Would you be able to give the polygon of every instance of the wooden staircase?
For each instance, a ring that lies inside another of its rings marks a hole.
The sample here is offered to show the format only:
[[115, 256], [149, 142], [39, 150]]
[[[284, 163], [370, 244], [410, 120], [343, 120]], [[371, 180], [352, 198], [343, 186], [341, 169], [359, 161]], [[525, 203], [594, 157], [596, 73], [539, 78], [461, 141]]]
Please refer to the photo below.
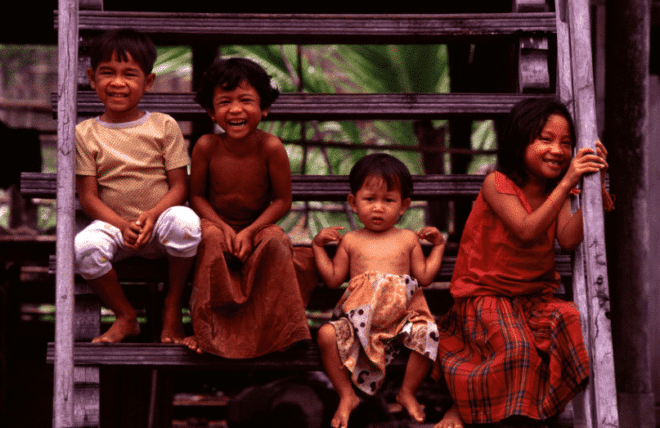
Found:
[[[255, 361], [219, 361], [215, 357], [192, 355], [186, 348], [152, 344], [93, 345], [85, 342], [98, 333], [98, 303], [84, 286], [75, 286], [72, 262], [75, 209], [75, 119], [101, 114], [103, 106], [92, 91], [78, 91], [79, 42], [108, 29], [130, 27], [148, 34], [158, 44], [220, 45], [225, 44], [396, 44], [440, 44], [457, 42], [508, 41], [516, 47], [518, 89], [515, 93], [379, 94], [328, 94], [282, 93], [271, 109], [268, 120], [404, 120], [465, 118], [476, 119], [501, 119], [517, 101], [532, 94], [558, 95], [572, 106], [578, 128], [579, 146], [595, 145], [595, 112], [591, 63], [588, 0], [557, 0], [554, 6], [542, 0], [518, 0], [513, 13], [476, 14], [398, 15], [233, 14], [130, 12], [79, 10], [78, 0], [60, 0], [55, 19], [59, 34], [59, 90], [53, 99], [58, 121], [58, 167], [56, 187], [51, 177], [34, 186], [33, 193], [55, 193], [58, 202], [57, 255], [53, 268], [56, 272], [56, 338], [47, 358], [55, 364], [54, 427], [99, 427], [100, 365], [144, 366], [149, 368], [221, 370], [316, 370], [320, 368], [315, 349], [303, 350], [292, 367], [284, 357], [272, 356]], [[592, 374], [588, 389], [574, 400], [574, 427], [617, 427], [618, 419], [610, 327], [607, 317], [609, 305], [599, 178], [585, 179], [580, 199], [585, 213], [585, 244], [576, 253], [573, 274], [568, 273], [571, 258], [563, 257], [562, 274], [573, 278], [572, 294], [583, 316], [583, 333], [590, 354]], [[420, 200], [474, 198], [483, 177], [448, 176], [444, 177], [418, 177]], [[205, 120], [206, 113], [194, 101], [191, 93], [152, 93], [144, 96], [141, 109], [168, 113], [178, 120]], [[298, 177], [293, 181], [298, 200], [342, 200], [347, 193], [345, 179]], [[440, 277], [449, 278], [453, 265], [448, 257]]]

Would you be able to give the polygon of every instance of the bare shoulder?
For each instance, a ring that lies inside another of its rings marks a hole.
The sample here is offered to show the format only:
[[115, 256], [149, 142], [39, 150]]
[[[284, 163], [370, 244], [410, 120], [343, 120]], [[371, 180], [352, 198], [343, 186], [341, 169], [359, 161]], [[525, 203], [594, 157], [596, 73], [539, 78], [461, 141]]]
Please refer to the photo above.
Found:
[[193, 155], [207, 156], [214, 150], [221, 141], [221, 137], [215, 134], [205, 134], [198, 139], [193, 148]]
[[481, 192], [484, 200], [490, 205], [494, 203], [504, 197], [505, 198], [510, 197], [510, 195], [507, 195], [497, 190], [496, 182], [495, 173], [489, 173], [485, 178], [483, 183]]
[[344, 241], [350, 243], [361, 240], [360, 239], [359, 235], [359, 231], [347, 231], [342, 237], [342, 241]]
[[482, 188], [485, 191], [490, 191], [495, 190], [495, 173], [493, 172], [488, 174], [485, 178], [483, 183]]
[[341, 240], [340, 245], [346, 249], [353, 248], [360, 245], [361, 239], [359, 231], [349, 231], [343, 235]]
[[260, 144], [262, 151], [269, 156], [273, 154], [277, 154], [286, 153], [284, 145], [280, 139], [274, 135], [263, 131], [257, 131], [262, 134], [260, 137]]
[[419, 245], [419, 240], [418, 235], [414, 232], [410, 230], [406, 229], [398, 229], [398, 236], [397, 240], [406, 247], [410, 248]]
[[417, 234], [411, 230], [405, 229], [398, 229], [397, 227], [397, 235], [398, 239], [401, 239], [407, 241], [417, 241]]

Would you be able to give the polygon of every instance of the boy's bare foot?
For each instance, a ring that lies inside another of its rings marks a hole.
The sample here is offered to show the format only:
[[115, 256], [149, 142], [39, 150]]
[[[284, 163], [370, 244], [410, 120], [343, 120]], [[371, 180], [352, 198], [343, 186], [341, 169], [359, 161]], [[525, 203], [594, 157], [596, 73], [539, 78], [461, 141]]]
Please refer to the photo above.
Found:
[[172, 344], [182, 344], [185, 338], [185, 334], [181, 317], [181, 308], [177, 306], [173, 307], [169, 307], [165, 306], [163, 310], [163, 328], [161, 334], [161, 343]]
[[134, 319], [129, 319], [117, 318], [110, 328], [105, 333], [98, 337], [93, 339], [91, 343], [118, 343], [123, 341], [127, 337], [134, 337], [139, 335], [140, 331], [139, 323]]
[[193, 351], [197, 352], [198, 354], [202, 354], [204, 351], [199, 347], [197, 342], [195, 336], [191, 336], [184, 338], [182, 343], [188, 347]]
[[464, 427], [462, 419], [458, 410], [457, 406], [454, 404], [445, 414], [443, 418], [439, 423], [434, 426], [434, 428], [462, 428]]
[[400, 404], [407, 410], [410, 415], [416, 422], [420, 423], [425, 421], [425, 413], [423, 408], [417, 400], [413, 394], [407, 393], [403, 391], [399, 391], [396, 397], [396, 401]]
[[348, 428], [348, 422], [351, 412], [359, 405], [360, 401], [356, 394], [346, 398], [340, 398], [340, 402], [331, 422], [331, 428]]

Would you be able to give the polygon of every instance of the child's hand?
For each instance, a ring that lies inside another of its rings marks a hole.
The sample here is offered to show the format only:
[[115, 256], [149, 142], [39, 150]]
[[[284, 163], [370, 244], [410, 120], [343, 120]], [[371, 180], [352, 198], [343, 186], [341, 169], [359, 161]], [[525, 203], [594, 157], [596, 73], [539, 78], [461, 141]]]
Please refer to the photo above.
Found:
[[152, 217], [148, 212], [142, 212], [138, 218], [135, 223], [135, 226], [139, 232], [138, 231], [138, 236], [134, 246], [136, 250], [148, 243], [151, 237], [155, 223], [155, 221]]
[[344, 228], [340, 226], [332, 226], [334, 227], [323, 228], [314, 238], [311, 244], [322, 248], [326, 244], [332, 242], [339, 242], [342, 238], [338, 230], [343, 230]]
[[135, 250], [136, 249], [135, 245], [138, 239], [139, 235], [142, 229], [134, 223], [128, 223], [121, 231], [124, 242], [124, 245], [128, 248]]
[[426, 226], [418, 233], [418, 237], [427, 241], [431, 243], [435, 246], [442, 245], [445, 243], [445, 238], [437, 228], [430, 226]]
[[597, 139], [596, 146], [596, 154], [601, 158], [604, 163], [605, 166], [600, 170], [601, 176], [601, 184], [605, 185], [605, 179], [608, 168], [608, 165], [606, 161], [607, 155], [608, 153], [606, 149], [602, 143], [598, 140]]
[[604, 146], [598, 142], [597, 145], [597, 150], [600, 149], [600, 154], [595, 154], [593, 149], [585, 147], [580, 149], [572, 160], [570, 165], [564, 177], [570, 188], [576, 187], [580, 179], [584, 174], [597, 172], [607, 168], [607, 164], [602, 156], [606, 156], [606, 151], [604, 151]]
[[253, 248], [253, 234], [247, 229], [243, 229], [234, 237], [233, 243], [232, 254], [236, 257], [243, 263], [251, 253]]

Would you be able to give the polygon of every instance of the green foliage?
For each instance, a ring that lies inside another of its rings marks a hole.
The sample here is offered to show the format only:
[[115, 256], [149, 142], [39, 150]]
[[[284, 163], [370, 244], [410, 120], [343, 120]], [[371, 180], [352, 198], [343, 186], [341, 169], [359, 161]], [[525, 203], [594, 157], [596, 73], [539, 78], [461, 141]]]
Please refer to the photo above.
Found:
[[183, 46], [176, 47], [161, 47], [157, 48], [158, 57], [154, 65], [153, 71], [158, 77], [166, 74], [173, 73], [181, 75], [190, 73], [192, 69], [191, 68], [192, 54], [190, 48]]
[[[281, 92], [332, 93], [338, 92], [353, 93], [421, 93], [448, 92], [450, 88], [447, 51], [445, 45], [319, 45], [307, 46], [285, 45], [236, 45], [220, 47], [221, 57], [238, 56], [253, 59], [266, 69]], [[389, 145], [418, 146], [411, 121], [309, 121], [305, 123], [264, 121], [261, 128], [276, 135], [285, 142], [294, 174], [347, 175], [357, 160], [373, 150], [360, 145], [367, 143], [385, 146]], [[301, 240], [311, 239], [321, 228], [333, 225], [341, 225], [348, 229], [360, 223], [342, 204], [297, 203], [291, 213], [280, 222], [284, 229], [296, 235], [295, 230], [301, 231]], [[190, 50], [183, 47], [159, 48], [159, 56], [155, 69], [157, 74], [165, 74], [175, 70], [190, 71]], [[487, 122], [474, 122], [473, 149], [493, 149], [496, 143], [492, 123]], [[404, 161], [413, 174], [424, 174], [420, 153], [413, 151], [391, 152]], [[423, 208], [418, 207], [408, 211], [399, 223], [400, 227], [418, 230], [424, 222]], [[342, 142], [352, 147], [346, 148], [304, 146], [292, 143], [303, 139], [307, 141]], [[493, 163], [493, 156], [476, 156], [469, 170], [474, 174], [483, 164]], [[434, 121], [435, 128], [445, 125], [443, 120]]]

